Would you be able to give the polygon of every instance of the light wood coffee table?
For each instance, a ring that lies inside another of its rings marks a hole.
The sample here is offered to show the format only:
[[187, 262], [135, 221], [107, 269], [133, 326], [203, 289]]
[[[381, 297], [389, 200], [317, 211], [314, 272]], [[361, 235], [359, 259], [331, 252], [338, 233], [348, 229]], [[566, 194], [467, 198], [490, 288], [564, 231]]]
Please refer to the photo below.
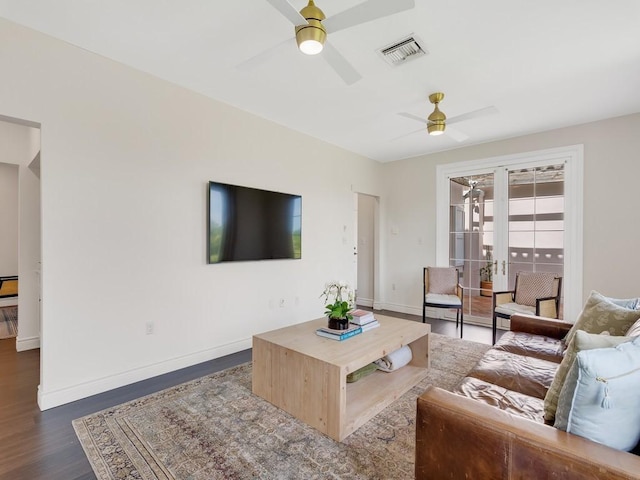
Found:
[[[429, 341], [430, 325], [376, 314], [381, 326], [340, 342], [315, 335], [315, 330], [326, 325], [326, 317], [253, 336], [253, 392], [337, 441], [342, 440], [361, 426], [425, 377], [429, 366]], [[409, 365], [391, 373], [378, 371], [353, 383], [347, 383], [346, 378], [348, 374], [405, 345], [409, 345], [413, 353], [413, 358]]]

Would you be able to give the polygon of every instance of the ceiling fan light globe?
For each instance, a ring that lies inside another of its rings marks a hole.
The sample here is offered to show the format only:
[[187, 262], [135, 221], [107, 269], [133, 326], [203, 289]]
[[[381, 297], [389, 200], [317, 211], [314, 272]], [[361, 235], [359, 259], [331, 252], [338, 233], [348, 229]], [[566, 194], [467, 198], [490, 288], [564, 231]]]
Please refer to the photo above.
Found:
[[296, 27], [296, 40], [300, 51], [307, 55], [314, 55], [318, 54], [322, 51], [324, 43], [326, 39], [326, 32], [320, 23], [317, 21], [318, 25], [311, 24]]
[[320, 53], [323, 49], [323, 44], [317, 41], [313, 40], [306, 40], [299, 44], [299, 50], [303, 53], [307, 55], [315, 55]]
[[441, 135], [444, 133], [445, 129], [445, 124], [435, 123], [433, 124], [428, 124], [427, 128], [429, 135], [438, 136], [436, 135]]

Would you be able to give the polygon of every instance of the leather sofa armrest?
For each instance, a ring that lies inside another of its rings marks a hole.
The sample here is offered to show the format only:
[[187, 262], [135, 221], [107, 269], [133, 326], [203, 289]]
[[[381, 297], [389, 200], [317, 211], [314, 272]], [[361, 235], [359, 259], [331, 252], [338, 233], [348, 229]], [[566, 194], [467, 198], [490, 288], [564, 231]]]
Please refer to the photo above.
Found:
[[451, 393], [436, 387], [430, 386], [417, 400], [415, 479], [465, 478], [480, 479], [487, 478], [520, 479], [561, 478], [565, 480], [575, 480], [594, 477], [596, 471], [598, 478], [636, 480], [640, 471], [640, 457], [630, 453], [615, 450], [588, 440], [524, 418], [519, 417], [478, 401]]
[[559, 320], [541, 317], [537, 317], [532, 315], [515, 314], [510, 317], [510, 330], [520, 332], [541, 335], [557, 339], [563, 339], [569, 331], [573, 325], [567, 322]]

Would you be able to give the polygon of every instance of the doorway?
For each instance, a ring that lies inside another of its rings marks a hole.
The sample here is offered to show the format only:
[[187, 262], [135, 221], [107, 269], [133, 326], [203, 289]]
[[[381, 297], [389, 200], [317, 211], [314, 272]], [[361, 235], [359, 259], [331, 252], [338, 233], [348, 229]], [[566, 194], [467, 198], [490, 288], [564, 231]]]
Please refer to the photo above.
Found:
[[18, 334], [16, 340], [16, 351], [22, 351], [40, 347], [40, 297], [41, 226], [40, 191], [40, 128], [38, 124], [2, 116], [0, 114], [0, 162], [12, 165], [17, 168], [18, 178], [17, 214], [18, 218], [17, 239], [17, 271], [12, 273], [19, 277], [18, 308]]
[[[492, 313], [492, 292], [513, 289], [516, 273], [522, 271], [558, 273], [564, 278], [563, 305], [565, 318], [576, 318], [581, 305], [582, 279], [582, 146], [561, 149], [447, 165], [438, 167], [438, 206], [437, 257], [439, 265], [450, 265], [460, 267], [465, 291], [465, 319], [472, 323], [490, 324]], [[508, 321], [499, 326], [508, 329]]]
[[377, 309], [377, 272], [378, 244], [377, 240], [378, 230], [378, 210], [379, 202], [378, 197], [360, 193], [355, 194], [356, 219], [354, 254], [354, 261], [356, 265], [356, 304]]
[[[11, 165], [18, 170], [17, 178], [18, 186], [17, 204], [15, 207], [17, 211], [18, 225], [16, 234], [18, 243], [16, 264], [19, 281], [17, 302], [18, 306], [18, 319], [17, 338], [1, 341], [6, 362], [13, 362], [20, 358], [30, 358], [39, 361], [40, 356], [38, 350], [41, 345], [40, 265], [41, 255], [40, 162], [40, 128], [39, 124], [0, 115], [0, 162]], [[13, 375], [15, 372], [1, 368], [0, 375]], [[40, 377], [41, 368], [32, 374]], [[19, 353], [32, 349], [35, 352]], [[36, 391], [33, 395], [35, 401]], [[30, 360], [29, 365], [34, 365]]]

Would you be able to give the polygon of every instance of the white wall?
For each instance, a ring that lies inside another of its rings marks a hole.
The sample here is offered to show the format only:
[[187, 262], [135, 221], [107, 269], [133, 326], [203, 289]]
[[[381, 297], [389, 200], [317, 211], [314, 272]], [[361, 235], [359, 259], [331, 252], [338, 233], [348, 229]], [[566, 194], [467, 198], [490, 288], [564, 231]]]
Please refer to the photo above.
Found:
[[0, 276], [12, 276], [18, 274], [18, 170], [17, 165], [10, 165], [4, 151], [6, 146], [0, 140], [0, 256]]
[[[616, 297], [640, 296], [640, 286], [637, 281], [637, 273], [640, 269], [640, 259], [636, 254], [637, 240], [640, 236], [640, 224], [637, 220], [638, 193], [640, 138], [640, 113], [603, 121], [449, 151], [386, 164], [382, 168], [387, 188], [383, 211], [382, 240], [384, 244], [385, 274], [383, 278], [384, 304], [388, 309], [419, 314], [422, 288], [421, 272], [423, 266], [435, 264], [436, 180], [436, 165], [580, 144], [584, 144], [584, 276], [582, 296], [583, 301], [592, 289]], [[394, 292], [390, 286], [393, 282], [397, 287]]]
[[[352, 253], [353, 243], [352, 184], [376, 193], [378, 164], [93, 54], [0, 19], [0, 64], [13, 66], [4, 72], [0, 100], [5, 115], [41, 123], [42, 237], [42, 363], [39, 402], [43, 409], [171, 370], [250, 347], [252, 334], [321, 316], [323, 308], [319, 296], [326, 281], [337, 278], [354, 280]], [[206, 183], [209, 179], [299, 194], [303, 197], [302, 260], [206, 264]], [[153, 322], [155, 334], [145, 335], [147, 321]], [[279, 308], [279, 299], [285, 299], [285, 307]]]

